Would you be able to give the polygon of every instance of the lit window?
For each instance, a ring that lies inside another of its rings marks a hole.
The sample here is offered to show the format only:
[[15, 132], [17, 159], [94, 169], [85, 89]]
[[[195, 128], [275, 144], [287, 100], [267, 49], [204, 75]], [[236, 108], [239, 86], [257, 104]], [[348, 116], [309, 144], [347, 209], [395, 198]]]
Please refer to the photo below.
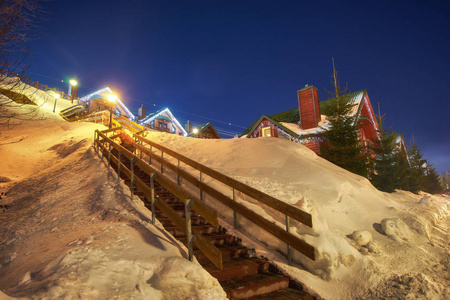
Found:
[[263, 127], [262, 130], [262, 137], [270, 137], [271, 135], [271, 130], [270, 126], [266, 126], [268, 127]]

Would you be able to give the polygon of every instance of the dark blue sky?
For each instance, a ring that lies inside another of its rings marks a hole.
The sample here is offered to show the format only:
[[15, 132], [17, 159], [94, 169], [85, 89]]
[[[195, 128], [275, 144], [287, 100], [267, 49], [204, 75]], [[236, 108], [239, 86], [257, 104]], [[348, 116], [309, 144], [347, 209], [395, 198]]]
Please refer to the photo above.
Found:
[[47, 20], [38, 23], [37, 40], [31, 43], [33, 68], [32, 79], [48, 85], [63, 88], [62, 80], [78, 74], [81, 95], [106, 85], [114, 89], [134, 112], [143, 103], [148, 111], [169, 107], [182, 124], [189, 120], [196, 124], [211, 122], [220, 130], [238, 135], [263, 114], [273, 114], [298, 107], [296, 92], [307, 84], [317, 86], [321, 101], [329, 97], [325, 89], [331, 90], [332, 57], [334, 57], [341, 82], [352, 91], [366, 89], [375, 110], [379, 102], [382, 112], [386, 114], [386, 124], [397, 132], [402, 131], [409, 146], [413, 134], [425, 157], [431, 161], [439, 172], [450, 171], [450, 1], [286, 1], [163, 1], [139, 0], [119, 1], [65, 0], [46, 3]]

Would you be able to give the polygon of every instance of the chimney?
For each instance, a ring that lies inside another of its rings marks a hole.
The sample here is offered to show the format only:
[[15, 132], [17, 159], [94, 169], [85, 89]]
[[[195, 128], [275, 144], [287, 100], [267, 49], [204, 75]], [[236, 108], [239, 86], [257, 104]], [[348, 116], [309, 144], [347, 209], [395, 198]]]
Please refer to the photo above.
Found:
[[138, 110], [138, 120], [140, 120], [144, 118], [146, 114], [146, 108], [144, 108], [143, 103], [140, 108]]
[[188, 121], [190, 120], [188, 120], [185, 126], [185, 129], [189, 135], [192, 131], [192, 124]]
[[314, 86], [310, 86], [306, 85], [303, 89], [297, 91], [298, 97], [299, 109], [300, 121], [300, 125], [299, 123], [301, 129], [308, 129], [317, 127], [319, 122], [321, 119], [318, 91]]

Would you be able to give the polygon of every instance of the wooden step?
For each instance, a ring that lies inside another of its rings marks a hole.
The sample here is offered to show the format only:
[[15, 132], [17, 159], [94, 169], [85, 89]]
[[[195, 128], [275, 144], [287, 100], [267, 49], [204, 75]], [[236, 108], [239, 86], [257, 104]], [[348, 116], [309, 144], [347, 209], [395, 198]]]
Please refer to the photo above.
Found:
[[255, 258], [239, 258], [223, 262], [223, 269], [219, 270], [215, 265], [211, 263], [205, 264], [203, 266], [212, 276], [216, 278], [220, 281], [228, 280], [233, 278], [251, 275], [259, 273], [263, 273], [268, 271], [270, 264], [267, 260]]
[[[217, 247], [225, 246], [238, 245], [236, 237], [231, 235], [225, 234], [212, 234], [208, 235], [202, 235], [210, 241]], [[177, 236], [176, 238], [180, 241], [186, 245], [187, 245], [187, 237], [183, 235], [184, 236]], [[195, 244], [194, 245], [194, 249], [196, 249]]]
[[[211, 234], [215, 233], [217, 234], [224, 233], [224, 230], [223, 230], [219, 228], [215, 228], [211, 225], [192, 225], [192, 227], [202, 234]], [[176, 237], [185, 235], [175, 226], [164, 226], [167, 231], [171, 233], [171, 234]]]
[[[230, 260], [234, 258], [240, 258], [248, 256], [248, 251], [249, 251], [246, 247], [237, 245], [235, 246], [226, 246], [216, 247], [222, 252], [222, 256], [223, 260]], [[198, 250], [194, 250], [194, 254], [200, 264], [205, 264], [210, 262], [210, 261], [202, 252]]]
[[247, 276], [233, 278], [228, 280], [220, 281], [220, 283], [224, 289], [227, 294], [227, 297], [231, 299], [244, 299], [257, 296], [262, 294], [269, 293], [282, 289], [287, 289], [289, 286], [289, 278], [283, 275], [266, 272], [267, 273], [259, 273]]
[[260, 295], [251, 298], [254, 299], [263, 300], [284, 299], [288, 300], [289, 299], [308, 300], [312, 300], [316, 299], [312, 296], [301, 290], [299, 290], [292, 288], [285, 288], [287, 289], [283, 289]]

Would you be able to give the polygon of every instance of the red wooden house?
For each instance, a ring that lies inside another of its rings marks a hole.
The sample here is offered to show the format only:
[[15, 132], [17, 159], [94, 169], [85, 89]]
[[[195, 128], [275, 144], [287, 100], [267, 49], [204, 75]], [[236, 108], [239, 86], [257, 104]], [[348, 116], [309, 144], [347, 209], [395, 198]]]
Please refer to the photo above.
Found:
[[[285, 138], [305, 145], [317, 154], [320, 154], [320, 140], [319, 133], [327, 129], [328, 124], [327, 117], [321, 114], [321, 110], [334, 99], [329, 99], [325, 101], [319, 102], [318, 90], [313, 86], [307, 86], [297, 92], [298, 104], [297, 108], [284, 112], [268, 116], [264, 115], [253, 123], [241, 136], [246, 138], [267, 137]], [[368, 94], [366, 90], [361, 90], [348, 95], [350, 101], [354, 106], [351, 114], [359, 128], [361, 142], [364, 146], [368, 146], [371, 140], [380, 138], [378, 132], [378, 125]]]

